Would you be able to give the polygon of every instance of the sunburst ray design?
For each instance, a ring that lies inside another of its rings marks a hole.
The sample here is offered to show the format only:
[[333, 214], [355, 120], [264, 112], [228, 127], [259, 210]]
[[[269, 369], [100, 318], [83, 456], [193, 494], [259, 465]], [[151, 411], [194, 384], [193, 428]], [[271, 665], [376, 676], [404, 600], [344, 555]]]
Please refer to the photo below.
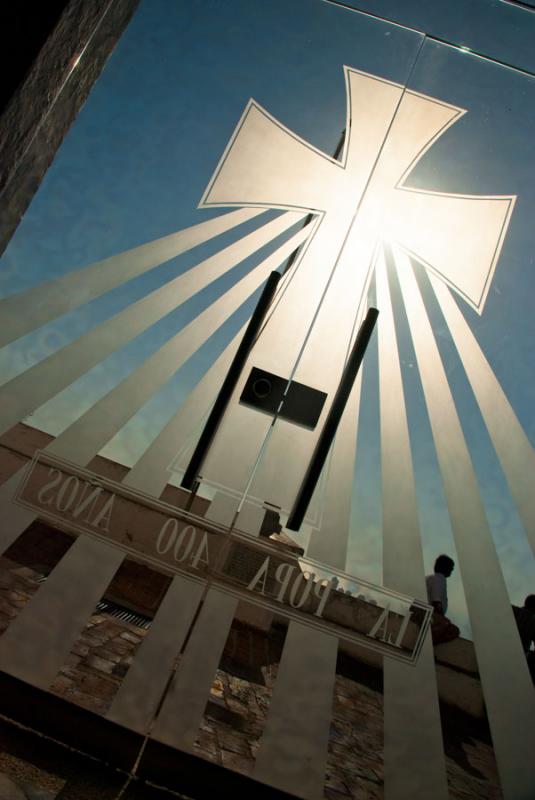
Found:
[[[253, 100], [249, 102], [203, 196], [203, 206], [246, 205], [269, 208], [301, 208], [320, 213], [322, 219], [283, 302], [275, 310], [244, 371], [255, 365], [293, 378], [332, 395], [339, 379], [355, 321], [362, 311], [371, 266], [381, 239], [396, 241], [454, 289], [477, 310], [482, 312], [514, 203], [514, 197], [449, 194], [414, 189], [405, 185], [412, 171], [434, 142], [464, 115], [462, 109], [346, 67], [347, 109], [347, 133], [341, 161], [337, 162], [292, 133]], [[204, 479], [237, 495], [247, 487], [250, 498], [258, 503], [267, 498], [289, 511], [318, 434], [301, 431], [280, 419], [273, 427], [266, 418], [264, 426], [236, 401], [243, 386], [240, 382], [203, 469]], [[226, 454], [240, 431], [241, 457], [229, 467]], [[285, 457], [290, 441], [294, 455], [291, 460]], [[307, 520], [316, 524], [317, 515], [311, 512]]]
[[[514, 796], [518, 768], [516, 747], [526, 747], [525, 740], [529, 740], [531, 749], [535, 744], [534, 702], [531, 681], [516, 628], [498, 557], [486, 516], [476, 476], [448, 380], [413, 269], [407, 256], [398, 250], [395, 256], [398, 277], [417, 361], [442, 480], [472, 627], [480, 674], [502, 782], [510, 797]], [[499, 689], [503, 685], [510, 687], [506, 694]], [[521, 731], [522, 744], [514, 733]]]
[[500, 462], [532, 549], [535, 555], [535, 495], [533, 489], [533, 476], [535, 476], [535, 453], [507, 397], [463, 315], [446, 286], [434, 277], [430, 275], [430, 281], [478, 404], [497, 455]]
[[[383, 552], [383, 583], [416, 596], [425, 596], [424, 566], [411, 446], [393, 306], [384, 254], [382, 251], [376, 263], [376, 300], [380, 313], [378, 324], [378, 361], [379, 383]], [[422, 795], [447, 799], [448, 795], [443, 747], [440, 732], [440, 718], [432, 644], [428, 637], [415, 669], [409, 673], [398, 663], [384, 663], [385, 739], [385, 765], [388, 772], [385, 778], [411, 787], [412, 754], [426, 751], [426, 760], [418, 772]], [[412, 709], [413, 723], [407, 730], [406, 717], [408, 706]]]
[[127, 282], [177, 256], [258, 216], [263, 211], [252, 209], [241, 209], [195, 225], [167, 236], [97, 262], [80, 269], [69, 271], [64, 276], [11, 296], [0, 301], [0, 315], [2, 319], [2, 328], [0, 334], [0, 346], [4, 346], [10, 342], [72, 310]]
[[[0, 434], [8, 429], [20, 419], [43, 404], [107, 357], [181, 305], [223, 274], [253, 254], [262, 247], [303, 219], [303, 214], [289, 212], [262, 226], [134, 303], [10, 381], [0, 388]], [[292, 238], [293, 250], [301, 244], [305, 234], [301, 231]], [[290, 254], [283, 250], [281, 262]], [[36, 290], [31, 290], [30, 303]]]
[[68, 428], [50, 447], [52, 451], [78, 463], [88, 463], [126, 423], [224, 323], [232, 313], [244, 303], [262, 284], [271, 270], [280, 266], [308, 235], [308, 230], [304, 227], [223, 294], [191, 322], [183, 328]]

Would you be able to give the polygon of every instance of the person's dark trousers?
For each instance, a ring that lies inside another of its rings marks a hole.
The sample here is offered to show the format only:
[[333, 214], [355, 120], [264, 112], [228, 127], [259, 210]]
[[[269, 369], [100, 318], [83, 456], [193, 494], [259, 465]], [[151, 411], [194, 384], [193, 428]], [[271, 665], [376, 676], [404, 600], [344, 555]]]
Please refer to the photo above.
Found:
[[531, 676], [533, 682], [535, 683], [535, 651], [529, 651], [527, 654], [527, 661]]

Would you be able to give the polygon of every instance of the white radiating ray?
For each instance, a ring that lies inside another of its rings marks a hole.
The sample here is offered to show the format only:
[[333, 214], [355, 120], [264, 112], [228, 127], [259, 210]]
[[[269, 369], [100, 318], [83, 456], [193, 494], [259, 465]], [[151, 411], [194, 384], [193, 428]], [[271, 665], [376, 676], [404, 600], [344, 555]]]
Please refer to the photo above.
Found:
[[493, 444], [507, 480], [534, 554], [535, 554], [535, 452], [522, 428], [514, 411], [463, 315], [447, 287], [433, 276], [430, 276], [432, 286], [469, 380]]
[[[313, 630], [295, 621], [291, 621], [287, 633], [283, 652], [265, 728], [257, 755], [254, 772], [255, 779], [305, 798], [318, 798], [323, 797], [338, 649], [337, 637]], [[317, 489], [311, 504], [321, 502], [321, 520], [318, 529], [312, 530], [306, 555], [327, 565], [344, 570], [346, 565], [351, 509], [351, 500], [356, 450], [362, 373], [360, 371], [340, 423], [332, 449], [325, 489], [322, 497]], [[290, 763], [283, 754], [289, 752], [294, 755]], [[307, 669], [306, 665], [312, 663], [315, 669]]]
[[[163, 701], [152, 731], [153, 737], [170, 745], [190, 752], [194, 752], [194, 746], [205, 709], [207, 700], [238, 605], [238, 599], [212, 586], [207, 593], [187, 646], [181, 657], [179, 665], [169, 690]], [[223, 502], [219, 504], [217, 494], [204, 517], [227, 527], [233, 522], [234, 510], [229, 508], [226, 497], [219, 495]], [[259, 536], [261, 518], [258, 514], [248, 532], [252, 536]]]
[[146, 244], [118, 254], [80, 269], [74, 270], [61, 277], [16, 294], [0, 301], [0, 316], [2, 323], [0, 334], [0, 347], [16, 339], [79, 306], [88, 302], [155, 267], [257, 216], [263, 210], [253, 209], [241, 209], [203, 222]]
[[13, 498], [19, 485], [23, 478], [28, 465], [21, 468], [0, 486], [0, 507], [2, 514], [2, 524], [0, 527], [0, 556], [4, 553], [18, 537], [36, 518], [36, 514], [27, 508], [18, 505], [13, 502]]
[[[148, 730], [166, 686], [171, 669], [181, 646], [201, 595], [201, 586], [181, 576], [175, 576], [156, 614], [148, 634], [145, 638], [127, 675], [116, 695], [107, 716], [120, 724], [144, 733]], [[168, 481], [170, 464], [176, 453], [177, 447], [202, 421], [211, 406], [245, 330], [244, 325], [182, 404], [176, 413], [123, 479], [123, 484], [157, 497], [162, 493]], [[232, 603], [222, 616], [222, 608], [218, 602], [220, 617], [217, 624], [218, 632], [230, 629], [236, 605]], [[192, 727], [200, 723], [201, 710], [196, 716]], [[199, 676], [196, 672], [195, 683], [199, 684]], [[206, 678], [211, 684], [213, 673]]]
[[396, 249], [395, 258], [399, 280], [417, 360], [443, 484], [473, 633], [478, 664], [503, 792], [505, 800], [518, 800], [535, 796], [535, 773], [532, 768], [532, 758], [535, 751], [535, 695], [515, 623], [504, 580], [481, 498], [478, 484], [448, 381], [419, 288], [408, 257]]
[[318, 528], [312, 530], [306, 553], [308, 558], [328, 564], [345, 572], [350, 531], [350, 522], [354, 472], [357, 449], [357, 437], [362, 381], [362, 369], [358, 374], [339, 426], [333, 446], [324, 492], [321, 500], [320, 522]]
[[121, 725], [144, 734], [148, 732], [168, 683], [171, 672], [188, 633], [199, 605], [204, 588], [202, 583], [193, 581], [182, 575], [175, 575], [154, 617], [150, 628], [143, 640], [128, 671], [115, 696], [106, 717]]
[[[379, 311], [378, 335], [383, 539], [383, 582], [385, 586], [417, 598], [426, 599], [425, 576], [409, 433], [396, 332], [386, 266], [382, 250], [376, 265], [376, 298]], [[384, 658], [384, 743], [385, 795], [390, 800], [412, 800], [418, 796], [440, 800], [447, 800], [448, 792], [432, 644], [428, 635], [417, 664], [412, 666]], [[409, 713], [412, 724], [405, 725]]]
[[125, 556], [119, 549], [87, 536], [79, 536], [67, 552], [46, 582], [21, 611], [0, 639], [0, 669], [43, 689], [48, 688], [68, 656], [71, 648]]
[[[289, 626], [266, 724], [257, 755], [254, 773], [256, 779], [304, 798], [319, 798], [323, 796], [336, 669], [338, 646], [337, 638], [311, 629], [293, 620]], [[321, 504], [319, 528], [312, 531], [306, 555], [330, 566], [345, 570], [350, 529], [351, 500], [355, 462], [362, 375], [360, 371], [354, 385], [336, 435], [328, 468], [325, 490], [321, 497], [318, 485], [311, 504]], [[291, 764], [282, 754], [292, 751], [293, 757]], [[353, 341], [351, 336], [346, 351], [346, 359]], [[304, 665], [314, 663], [314, 670], [307, 670]], [[358, 309], [355, 324], [360, 321]], [[358, 327], [354, 324], [353, 335]]]
[[180, 664], [159, 712], [152, 731], [152, 737], [171, 746], [188, 752], [193, 752], [204, 710], [236, 610], [238, 602], [236, 597], [212, 587], [207, 595], [185, 651], [181, 658]]
[[[69, 557], [60, 562], [39, 594], [38, 601], [29, 604], [26, 612], [13, 623], [0, 651], [0, 667], [14, 675], [46, 689], [62, 665], [74, 641], [123, 558], [122, 553], [81, 535], [69, 552]], [[110, 718], [144, 731], [156, 710], [158, 702], [167, 680], [169, 667], [173, 662], [196, 609], [198, 597], [192, 599], [191, 588], [181, 577], [175, 577], [172, 586], [161, 607], [163, 622], [155, 621], [154, 634], [148, 637], [128, 681], [110, 711]], [[125, 479], [127, 485], [160, 494], [167, 482], [167, 466], [176, 450], [176, 441], [201, 418], [230, 362], [244, 328], [242, 328], [186, 401], [178, 414], [171, 421]], [[12, 496], [25, 470], [21, 470], [0, 488], [5, 525], [1, 539], [2, 551], [10, 545], [37, 516], [31, 512], [13, 504]], [[47, 448], [77, 463], [86, 464], [97, 454], [101, 443], [94, 439], [91, 446], [81, 451], [76, 438], [69, 429]], [[262, 273], [256, 284], [261, 282], [267, 271], [283, 262], [309, 234], [304, 228], [254, 271]], [[145, 695], [135, 714], [131, 713], [131, 694], [135, 696], [147, 675], [151, 676], [153, 691]], [[176, 636], [168, 636], [168, 614], [176, 621]], [[91, 573], [79, 574], [80, 566], [88, 564], [88, 558], [94, 564]], [[224, 624], [229, 628], [234, 612], [235, 600]], [[42, 652], [47, 652], [46, 670], [37, 654]], [[76, 594], [76, 607], [64, 600], [71, 597], [73, 590]], [[203, 709], [199, 706], [199, 718], [193, 725], [196, 731]], [[62, 609], [57, 608], [57, 597], [62, 597]], [[48, 619], [51, 608], [54, 612], [53, 620]], [[247, 278], [239, 283], [247, 288]]]
[[307, 800], [321, 800], [324, 796], [325, 773], [332, 713], [338, 648], [338, 637], [316, 630], [293, 620], [289, 624], [265, 725], [256, 759], [253, 777], [257, 780]]
[[210, 306], [162, 346], [159, 350], [146, 360], [125, 379], [93, 406], [56, 439], [50, 446], [51, 451], [66, 458], [87, 463], [123, 426], [208, 339], [232, 314], [245, 300], [259, 288], [270, 272], [280, 266], [308, 235], [308, 228], [303, 228], [222, 295]]
[[[266, 724], [257, 755], [254, 772], [254, 778], [304, 798], [322, 798], [323, 794], [332, 710], [332, 699], [335, 682], [338, 645], [336, 637], [311, 629], [295, 621], [290, 621]], [[324, 494], [321, 498], [322, 511], [319, 529], [313, 529], [306, 553], [307, 557], [345, 571], [350, 527], [351, 499], [356, 451], [362, 373], [360, 372], [351, 393], [333, 445]], [[284, 754], [289, 752], [294, 754], [290, 763]], [[313, 663], [313, 670], [307, 667]]]
[[[0, 435], [29, 413], [42, 405], [112, 353], [123, 346], [219, 277], [304, 218], [303, 213], [289, 212], [266, 224], [220, 251], [147, 295], [13, 379], [0, 388]], [[306, 227], [299, 234], [299, 245], [312, 228]]]
[[244, 325], [184, 401], [179, 409], [130, 470], [123, 480], [125, 484], [158, 498], [169, 481], [169, 466], [181, 445], [192, 431], [196, 430], [210, 409], [227, 372], [245, 330]]

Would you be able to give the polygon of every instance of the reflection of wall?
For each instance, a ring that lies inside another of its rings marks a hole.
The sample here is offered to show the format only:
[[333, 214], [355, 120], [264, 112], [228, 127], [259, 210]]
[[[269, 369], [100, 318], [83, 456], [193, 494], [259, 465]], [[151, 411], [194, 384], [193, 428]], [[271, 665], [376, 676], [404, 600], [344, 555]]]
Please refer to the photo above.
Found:
[[[446, 665], [438, 670], [439, 689], [442, 699], [482, 717], [484, 709], [476, 662], [472, 643], [462, 639], [437, 648], [438, 660]], [[128, 557], [116, 573], [106, 592], [107, 598], [150, 617], [154, 615], [169, 584], [169, 577]], [[17, 562], [45, 574], [53, 569], [72, 544], [73, 538], [68, 533], [56, 530], [44, 522], [35, 521], [15, 542], [4, 555]], [[36, 450], [46, 448], [53, 440], [52, 436], [20, 423], [0, 438], [0, 482], [4, 481], [30, 459]], [[351, 619], [349, 627], [366, 633], [377, 620], [378, 608], [337, 590], [331, 593], [324, 617], [338, 623], [347, 617]], [[260, 610], [243, 602], [238, 611], [239, 618], [259, 628], [269, 629], [273, 619], [279, 624], [287, 625], [286, 619], [263, 610], [259, 617]], [[97, 473], [118, 482], [122, 481], [128, 470], [122, 465], [98, 456], [89, 467]], [[376, 653], [361, 649], [357, 645], [343, 644], [343, 651], [376, 668], [382, 665], [382, 657]], [[178, 507], [184, 507], [186, 495], [181, 489], [168, 484], [160, 496], [163, 500]], [[270, 572], [280, 563], [288, 561], [295, 563], [295, 556], [289, 549], [291, 539], [280, 545], [281, 553], [280, 562], [275, 559]], [[191, 509], [201, 517], [206, 513], [209, 501], [197, 495]], [[447, 671], [451, 665], [457, 672], [457, 678], [452, 684]], [[311, 608], [318, 599], [311, 599]], [[408, 629], [408, 635], [413, 636], [414, 632]]]
[[[240, 603], [213, 683], [194, 752], [199, 757], [249, 776], [264, 726], [286, 634], [287, 620], [277, 615], [252, 613], [250, 604]], [[358, 792], [364, 800], [375, 800], [383, 796], [382, 729], [382, 658], [378, 653], [344, 644], [339, 653], [327, 767], [326, 796], [332, 800], [343, 800]], [[442, 703], [448, 770], [453, 789], [451, 797], [465, 800], [499, 798], [495, 766], [484, 717], [484, 708], [472, 643], [461, 639], [436, 649], [438, 687]], [[106, 714], [148, 629], [102, 611], [96, 611], [85, 626], [47, 694], [99, 715]], [[72, 536], [36, 520], [0, 559], [0, 634], [13, 621], [71, 545]], [[105, 593], [105, 599], [144, 616], [137, 621], [149, 625], [169, 584], [169, 577], [145, 565], [126, 558]], [[5, 479], [28, 461], [35, 449], [46, 447], [53, 437], [20, 424], [0, 439], [0, 479]], [[91, 467], [101, 474], [120, 482], [127, 469], [99, 456]], [[332, 612], [335, 616], [356, 606], [368, 607], [361, 600], [333, 592]], [[181, 506], [184, 500], [181, 490], [168, 485], [162, 497]], [[281, 549], [281, 559], [294, 561], [294, 557]], [[200, 512], [206, 511], [207, 501], [198, 498]], [[13, 735], [6, 733], [7, 748], [13, 747]], [[93, 796], [102, 800], [102, 787]], [[17, 716], [21, 707], [16, 706], [12, 716]]]
[[[197, 756], [244, 774], [251, 774], [260, 735], [264, 725], [284, 640], [284, 630], [277, 624], [267, 632], [234, 622], [211, 691], [195, 749]], [[375, 800], [383, 796], [382, 737], [383, 733], [381, 671], [365, 664], [358, 658], [341, 655], [338, 662], [331, 727], [325, 796], [330, 800], [344, 800], [356, 795], [365, 800]], [[96, 613], [91, 617], [50, 689], [53, 694], [99, 714], [106, 712], [148, 630], [104, 613]], [[447, 705], [442, 706], [448, 774], [452, 800], [499, 800], [496, 770], [485, 724]], [[40, 573], [3, 557], [0, 561], [0, 630], [22, 609], [39, 584]], [[37, 762], [35, 751], [24, 754], [29, 763], [26, 769], [40, 787], [69, 786], [40, 752]], [[17, 742], [9, 733], [4, 736], [4, 752], [0, 757], [0, 768], [14, 778], [20, 777], [20, 744], [17, 759], [11, 761], [8, 755]], [[462, 704], [463, 684], [457, 677], [460, 673], [450, 667], [443, 667]], [[83, 797], [97, 797], [101, 786]], [[63, 763], [63, 778], [70, 769]]]

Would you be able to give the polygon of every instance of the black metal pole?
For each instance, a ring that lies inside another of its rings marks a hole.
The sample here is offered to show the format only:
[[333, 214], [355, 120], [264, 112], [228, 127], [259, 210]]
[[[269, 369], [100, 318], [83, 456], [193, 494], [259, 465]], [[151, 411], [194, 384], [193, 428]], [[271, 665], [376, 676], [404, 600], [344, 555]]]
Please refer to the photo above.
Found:
[[347, 362], [329, 412], [289, 517], [286, 527], [295, 531], [299, 530], [324, 464], [363, 358], [376, 323], [379, 312], [374, 308], [370, 308], [364, 321], [361, 326]]
[[183, 477], [181, 487], [191, 491], [192, 487], [198, 476], [202, 465], [224, 414], [229, 401], [237, 383], [250, 351], [272, 301], [278, 284], [282, 276], [275, 271], [269, 275], [268, 279], [220, 390]]

